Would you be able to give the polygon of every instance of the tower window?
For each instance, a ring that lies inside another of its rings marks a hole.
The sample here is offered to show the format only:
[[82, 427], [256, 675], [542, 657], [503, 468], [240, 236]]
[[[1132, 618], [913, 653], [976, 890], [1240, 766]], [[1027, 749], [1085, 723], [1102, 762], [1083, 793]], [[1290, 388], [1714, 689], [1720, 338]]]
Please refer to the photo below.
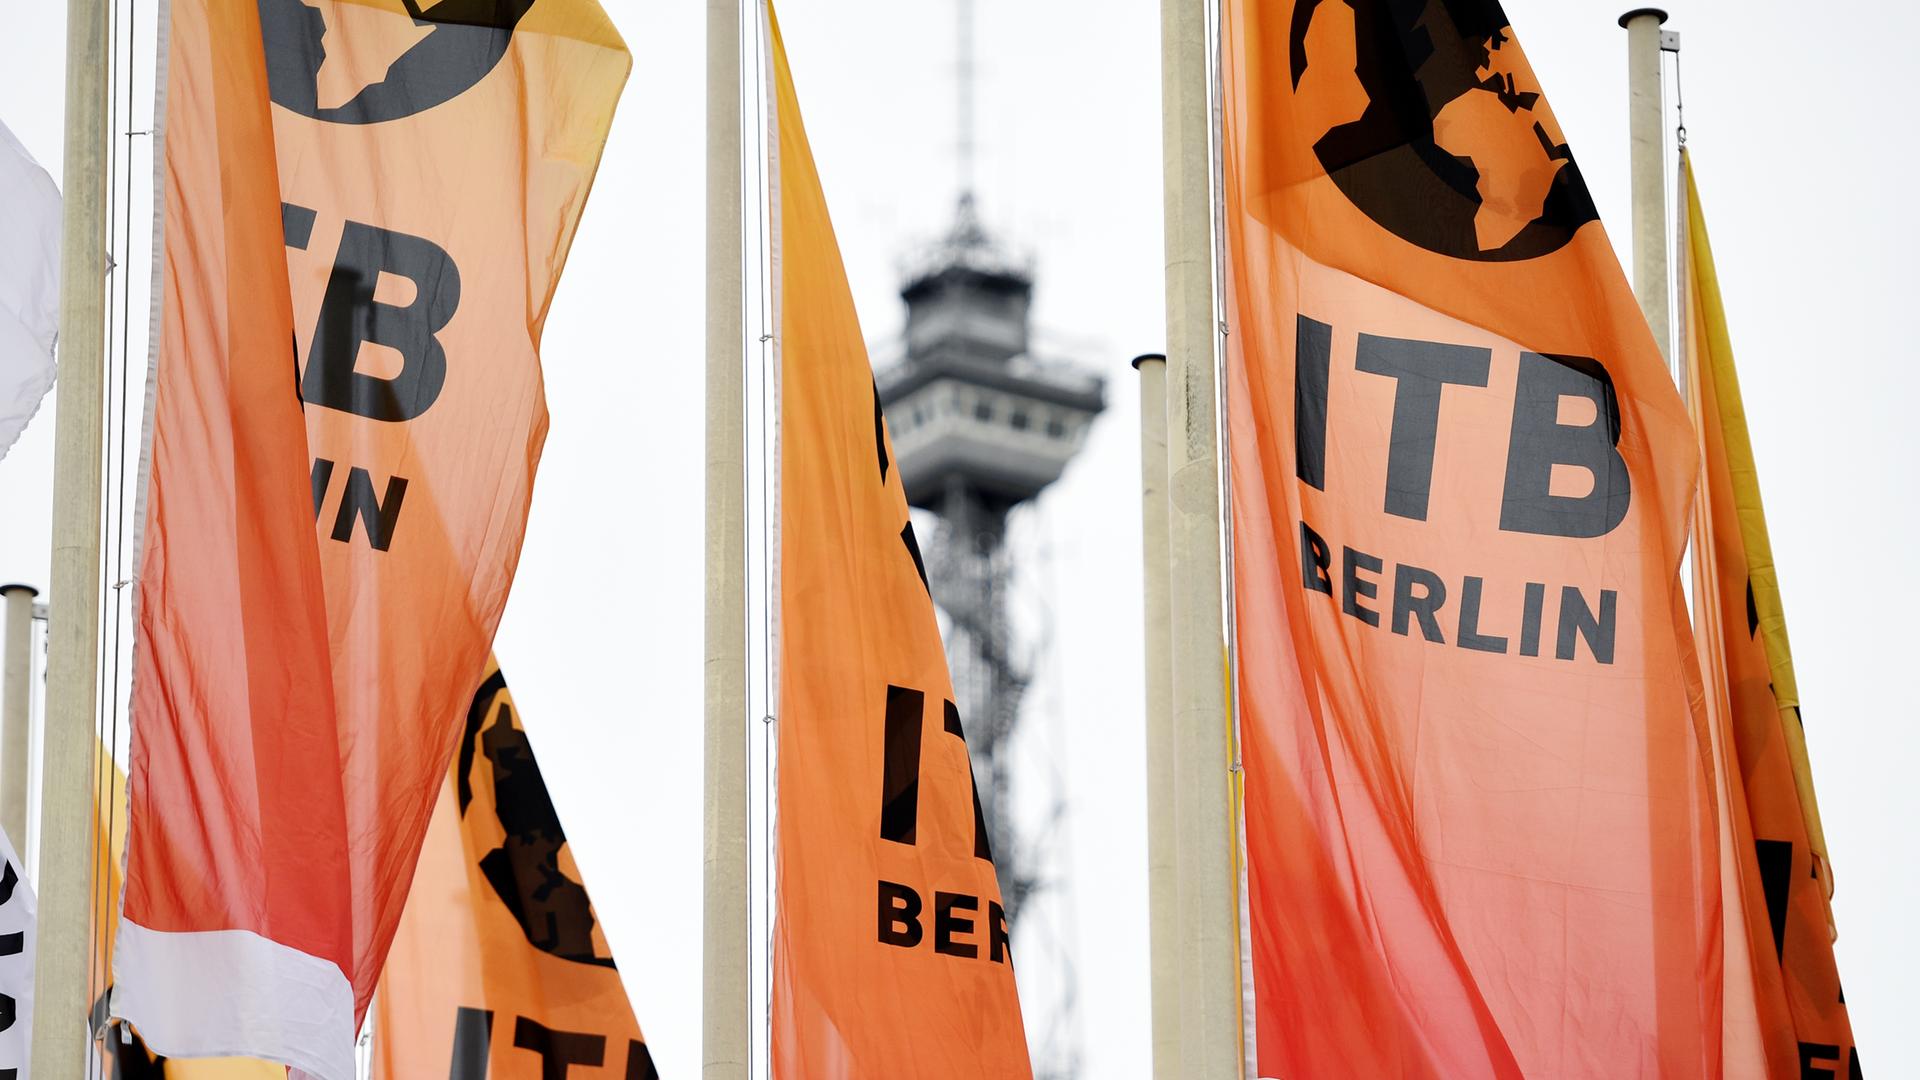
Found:
[[983, 399], [977, 402], [974, 407], [974, 417], [981, 421], [991, 421], [995, 415], [991, 402]]
[[1056, 439], [1063, 438], [1067, 432], [1066, 423], [1056, 414], [1047, 421], [1046, 430], [1048, 436]]
[[1010, 424], [1016, 430], [1025, 430], [1029, 427], [1030, 421], [1027, 412], [1015, 410], [1010, 416]]

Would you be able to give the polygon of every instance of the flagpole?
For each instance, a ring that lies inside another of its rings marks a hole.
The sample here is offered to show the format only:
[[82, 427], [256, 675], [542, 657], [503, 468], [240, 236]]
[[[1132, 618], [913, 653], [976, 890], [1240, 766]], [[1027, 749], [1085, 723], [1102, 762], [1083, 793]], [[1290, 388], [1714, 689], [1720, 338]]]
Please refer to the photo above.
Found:
[[37, 958], [32, 1059], [35, 1075], [69, 1080], [83, 1076], [86, 1065], [86, 991], [91, 860], [91, 828], [100, 590], [103, 394], [105, 315], [108, 106], [107, 0], [69, 0], [66, 72], [62, 264], [46, 704], [43, 744], [39, 857]]
[[1669, 16], [1663, 9], [1638, 8], [1621, 15], [1619, 22], [1628, 32], [1629, 109], [1630, 125], [1633, 257], [1635, 293], [1665, 359], [1671, 355], [1670, 288], [1665, 160], [1665, 128], [1661, 76], [1662, 26]]
[[1169, 661], [1177, 840], [1180, 1069], [1182, 1080], [1233, 1080], [1241, 1075], [1240, 982], [1237, 875], [1232, 855], [1235, 835], [1228, 780], [1232, 762], [1226, 686], [1215, 338], [1214, 267], [1207, 7], [1205, 0], [1162, 0], [1163, 134], [1168, 361], [1167, 366]]
[[1166, 356], [1146, 353], [1131, 362], [1140, 375], [1140, 416], [1145, 635], [1145, 714], [1147, 770], [1149, 902], [1153, 1080], [1179, 1080], [1181, 1073], [1179, 1057], [1178, 870], [1176, 859], [1174, 744], [1169, 676], [1170, 657], [1167, 469]]
[[708, 0], [707, 46], [706, 431], [705, 769], [703, 919], [703, 1080], [746, 1080], [749, 1069], [749, 841], [747, 763], [747, 690], [745, 561], [744, 302], [742, 262], [742, 0]]
[[24, 863], [29, 846], [26, 832], [28, 807], [31, 680], [31, 639], [33, 602], [38, 590], [24, 584], [0, 585], [0, 597], [4, 597], [5, 648], [4, 683], [0, 695], [0, 825]]

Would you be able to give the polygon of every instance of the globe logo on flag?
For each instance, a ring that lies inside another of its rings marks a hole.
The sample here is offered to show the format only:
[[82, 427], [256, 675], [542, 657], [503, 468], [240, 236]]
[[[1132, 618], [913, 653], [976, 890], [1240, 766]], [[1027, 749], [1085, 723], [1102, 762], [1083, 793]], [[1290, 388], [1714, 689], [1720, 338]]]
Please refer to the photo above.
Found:
[[272, 101], [311, 119], [343, 124], [372, 124], [410, 117], [453, 99], [483, 80], [505, 55], [515, 29], [536, 0], [381, 0], [376, 4], [344, 0], [258, 0]]
[[1477, 261], [1519, 261], [1547, 255], [1559, 249], [1598, 214], [1555, 118], [1497, 0], [1299, 0], [1289, 29], [1291, 76], [1300, 115], [1318, 161], [1348, 200], [1379, 225], [1410, 243], [1446, 256]]

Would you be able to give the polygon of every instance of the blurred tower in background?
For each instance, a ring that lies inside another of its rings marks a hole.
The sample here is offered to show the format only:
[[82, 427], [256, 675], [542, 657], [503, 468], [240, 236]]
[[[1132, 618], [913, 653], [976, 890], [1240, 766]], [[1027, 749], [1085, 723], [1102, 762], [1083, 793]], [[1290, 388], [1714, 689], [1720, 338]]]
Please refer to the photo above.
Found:
[[999, 884], [1014, 936], [1026, 1013], [1046, 1027], [1028, 1032], [1037, 1077], [1066, 1080], [1078, 1075], [1078, 1028], [1070, 938], [1064, 933], [1023, 934], [1022, 912], [1033, 914], [1037, 895], [1060, 889], [1058, 869], [1040, 866], [1047, 838], [1021, 835], [1012, 796], [1017, 784], [1028, 806], [1037, 802], [1049, 824], [1064, 818], [1053, 776], [1015, 776], [1010, 746], [1042, 647], [1017, 639], [1010, 604], [1016, 567], [1007, 543], [1008, 514], [1053, 484], [1085, 442], [1091, 423], [1106, 405], [1100, 376], [1033, 352], [1030, 310], [1034, 282], [1031, 267], [994, 244], [977, 218], [973, 190], [973, 83], [971, 2], [958, 0], [958, 199], [955, 220], [946, 235], [911, 266], [901, 292], [908, 313], [898, 361], [878, 373], [877, 384], [908, 502], [940, 518], [927, 544], [926, 567], [934, 599], [947, 618], [946, 649], [990, 835]]

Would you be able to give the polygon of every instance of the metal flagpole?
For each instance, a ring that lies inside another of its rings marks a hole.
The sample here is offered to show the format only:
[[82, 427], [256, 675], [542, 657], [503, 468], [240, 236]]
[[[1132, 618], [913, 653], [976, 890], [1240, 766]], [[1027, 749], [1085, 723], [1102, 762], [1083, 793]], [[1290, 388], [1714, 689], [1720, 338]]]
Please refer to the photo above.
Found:
[[1227, 699], [1215, 332], [1213, 225], [1207, 15], [1206, 0], [1162, 0], [1163, 134], [1168, 363], [1166, 372], [1168, 457], [1169, 679], [1173, 733], [1178, 910], [1176, 947], [1180, 990], [1178, 1075], [1185, 1080], [1232, 1080], [1242, 1073], [1237, 875], [1232, 855], [1236, 836], [1228, 782], [1232, 761]]
[[742, 253], [742, 0], [708, 0], [707, 11], [706, 442], [705, 761], [703, 943], [703, 1080], [746, 1080], [749, 1073], [749, 803], [747, 777], [747, 615], [746, 588], [744, 304]]
[[1628, 50], [1634, 281], [1636, 295], [1665, 359], [1672, 355], [1665, 157], [1665, 131], [1661, 71], [1661, 58], [1667, 12], [1657, 8], [1637, 8], [1621, 16], [1619, 22], [1628, 32]]
[[32, 660], [31, 656], [32, 610], [37, 590], [25, 584], [0, 585], [0, 597], [4, 597], [5, 646], [4, 686], [0, 688], [0, 825], [25, 863], [29, 846], [27, 835], [29, 770], [28, 764]]
[[69, 0], [63, 177], [64, 203], [46, 707], [43, 740], [38, 894], [39, 912], [32, 1060], [36, 1075], [69, 1079], [83, 1076], [86, 1065], [87, 978], [92, 816], [100, 587], [105, 285], [107, 271], [108, 7], [106, 0]]
[[1167, 468], [1166, 357], [1148, 353], [1132, 361], [1140, 376], [1140, 410], [1145, 632], [1145, 725], [1146, 729], [1153, 1080], [1180, 1080], [1179, 1046], [1178, 869], [1176, 862], [1174, 740], [1169, 679], [1170, 656]]

